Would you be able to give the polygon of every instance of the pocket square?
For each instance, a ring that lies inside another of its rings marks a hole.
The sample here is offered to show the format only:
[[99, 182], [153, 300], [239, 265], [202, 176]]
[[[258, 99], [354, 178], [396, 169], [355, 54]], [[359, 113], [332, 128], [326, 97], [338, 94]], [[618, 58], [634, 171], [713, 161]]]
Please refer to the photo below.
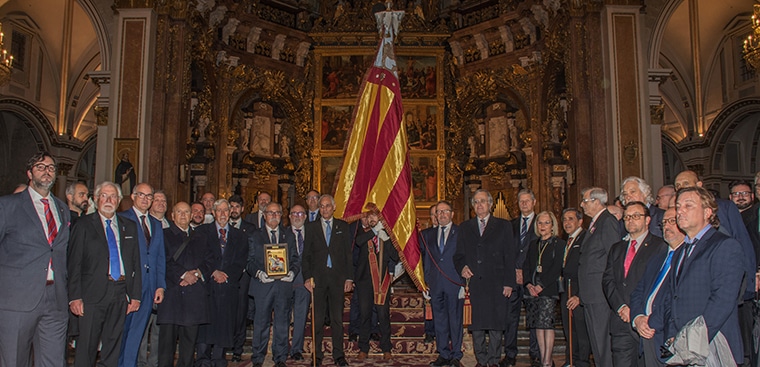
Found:
[[125, 236], [125, 239], [133, 239], [133, 236]]
[[342, 231], [336, 231], [335, 234], [342, 234]]

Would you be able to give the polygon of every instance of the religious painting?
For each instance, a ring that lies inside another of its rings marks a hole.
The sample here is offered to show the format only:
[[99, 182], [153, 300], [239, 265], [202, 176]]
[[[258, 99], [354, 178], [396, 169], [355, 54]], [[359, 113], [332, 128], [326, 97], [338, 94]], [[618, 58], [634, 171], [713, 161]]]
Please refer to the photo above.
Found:
[[404, 105], [404, 121], [407, 132], [408, 144], [411, 150], [437, 150], [437, 106], [408, 105]]
[[353, 106], [322, 106], [320, 133], [321, 131], [321, 149], [334, 150], [342, 150], [352, 123]]
[[137, 182], [137, 171], [139, 159], [139, 139], [125, 138], [114, 138], [114, 149], [113, 164], [115, 168], [114, 175], [114, 183], [121, 186], [122, 196], [130, 196]]
[[420, 156], [410, 155], [410, 161], [412, 176], [412, 188], [415, 202], [419, 205], [421, 202], [434, 203], [438, 201], [438, 189], [439, 175], [442, 171], [438, 169], [438, 161], [436, 156]]
[[325, 56], [322, 57], [321, 73], [322, 77], [322, 98], [355, 98], [358, 94], [365, 73], [372, 64], [374, 60], [374, 55], [347, 55]]
[[397, 56], [397, 62], [399, 73], [399, 80], [401, 84], [401, 90], [402, 98], [415, 99], [435, 99], [437, 95], [437, 58], [434, 56]]
[[265, 266], [267, 275], [271, 278], [278, 279], [287, 275], [289, 271], [288, 266], [288, 257], [287, 244], [267, 244], [265, 248], [265, 257], [266, 261]]
[[324, 157], [321, 158], [321, 164], [319, 172], [319, 179], [320, 187], [318, 188], [319, 192], [326, 194], [334, 194], [335, 184], [336, 186], [336, 180], [341, 168], [343, 160], [343, 156], [332, 156]]

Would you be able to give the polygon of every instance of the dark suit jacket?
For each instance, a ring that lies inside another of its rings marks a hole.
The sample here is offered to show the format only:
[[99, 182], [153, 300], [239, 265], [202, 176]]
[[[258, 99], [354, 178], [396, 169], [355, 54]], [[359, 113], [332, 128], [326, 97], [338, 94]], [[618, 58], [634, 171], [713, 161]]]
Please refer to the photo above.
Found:
[[[353, 250], [357, 255], [357, 260], [355, 270], [354, 282], [371, 282], [371, 270], [369, 260], [369, 256], [368, 241], [372, 241], [375, 236], [374, 232], [372, 230], [358, 233], [356, 237], [356, 245]], [[393, 272], [393, 269], [389, 269], [388, 263], [392, 262], [397, 263], [399, 260], [399, 255], [397, 251], [390, 240], [386, 241], [382, 241], [378, 238], [382, 248], [382, 258], [377, 260], [381, 267], [380, 278], [381, 282], [386, 272]]]
[[582, 249], [579, 261], [579, 274], [580, 298], [582, 303], [607, 303], [606, 299], [602, 286], [602, 278], [607, 266], [607, 259], [609, 251], [612, 245], [620, 241], [622, 237], [619, 231], [619, 227], [617, 219], [605, 209], [604, 209], [586, 235], [582, 244]]
[[579, 292], [580, 285], [578, 279], [578, 265], [580, 254], [582, 250], [582, 243], [587, 233], [583, 228], [580, 233], [574, 239], [571, 248], [567, 250], [567, 254], [564, 259], [565, 263], [562, 272], [564, 290], [566, 291], [570, 290], [568, 297], [577, 296]]
[[754, 298], [755, 278], [755, 274], [757, 267], [757, 262], [754, 260], [756, 255], [752, 242], [743, 221], [741, 214], [736, 206], [732, 201], [718, 198], [716, 201], [718, 205], [718, 209], [717, 214], [720, 222], [719, 231], [737, 240], [740, 244], [743, 250], [745, 277], [746, 283], [743, 295], [743, 300], [749, 300]]
[[[250, 223], [254, 225], [256, 229], [260, 229], [261, 219], [259, 216], [259, 211], [255, 211], [255, 212], [247, 214], [244, 219], [245, 221]], [[241, 228], [242, 230], [242, 225]]]
[[[166, 291], [164, 300], [158, 307], [157, 324], [173, 324], [187, 326], [204, 324], [208, 322], [209, 315], [208, 292], [206, 282], [210, 279], [200, 280], [191, 286], [180, 286], [182, 276], [185, 272], [197, 269], [203, 274], [210, 273], [212, 265], [211, 261], [212, 257], [209, 249], [201, 237], [195, 237], [192, 229], [190, 237], [186, 238], [185, 232], [172, 223], [171, 227], [164, 229], [164, 241], [166, 253]], [[186, 246], [175, 262], [174, 256], [185, 240], [187, 240]]]
[[[639, 246], [626, 277], [624, 270], [624, 264], [629, 244], [629, 240], [622, 240], [612, 246], [608, 258], [602, 285], [609, 305], [615, 314], [624, 304], [631, 308], [631, 294], [643, 276], [649, 261], [653, 256], [658, 255], [667, 251], [667, 246], [661, 238], [649, 233]], [[635, 335], [629, 324], [625, 323], [618, 317], [610, 319], [610, 328], [619, 332], [628, 331]], [[631, 311], [630, 316], [636, 316]]]
[[[646, 302], [655, 285], [656, 279], [668, 255], [668, 248], [666, 250], [653, 255], [648, 262], [645, 271], [631, 294], [629, 303], [631, 320], [632, 321], [639, 315], [646, 315]], [[659, 290], [654, 299], [652, 306], [652, 312], [649, 316], [648, 325], [655, 330], [654, 345], [657, 346], [663, 345], [664, 341], [665, 320], [663, 307], [668, 297], [666, 296], [669, 279], [672, 273], [672, 266], [670, 270], [663, 280]], [[671, 258], [671, 264], [676, 263]]]
[[[269, 232], [267, 232], [266, 227], [253, 233], [248, 243], [249, 244], [248, 257], [246, 268], [251, 277], [255, 277], [258, 271], [266, 273], [267, 261], [265, 246], [272, 243]], [[288, 270], [297, 275], [300, 271], [300, 257], [298, 256], [295, 236], [292, 231], [280, 225], [278, 231], [278, 243], [282, 243], [287, 244], [288, 258]], [[254, 290], [256, 286], [270, 286], [275, 283], [262, 284], [258, 279], [253, 279], [248, 293], [254, 297]]]
[[[80, 219], [72, 232], [68, 254], [68, 271], [69, 301], [80, 299], [86, 304], [98, 303], [102, 301], [106, 293], [108, 284], [109, 266], [109, 250], [103, 223], [97, 211]], [[141, 300], [142, 283], [142, 274], [140, 270], [140, 258], [137, 227], [136, 223], [117, 213], [118, 233], [114, 234], [119, 237], [119, 244], [124, 270], [127, 297], [131, 300]]]
[[456, 250], [453, 260], [458, 275], [466, 265], [473, 273], [469, 283], [472, 308], [472, 324], [469, 330], [503, 330], [505, 324], [507, 299], [503, 295], [503, 286], [516, 288], [515, 260], [518, 250], [517, 242], [512, 231], [512, 227], [508, 221], [491, 215], [482, 236], [480, 234], [478, 217], [473, 218], [460, 224]]
[[140, 257], [140, 264], [142, 275], [142, 284], [143, 302], [152, 302], [156, 289], [161, 288], [166, 289], [166, 259], [164, 241], [164, 234], [161, 221], [146, 213], [150, 226], [151, 236], [150, 247], [148, 247], [141, 223], [133, 207], [130, 209], [120, 213], [124, 217], [129, 219], [135, 222], [137, 226]]
[[741, 213], [744, 222], [755, 252], [755, 261], [756, 269], [760, 262], [760, 224], [759, 219], [760, 203], [755, 203], [752, 207]]
[[[665, 335], [666, 339], [672, 337], [690, 321], [701, 315], [705, 318], [709, 340], [713, 339], [719, 330], [728, 342], [735, 360], [739, 362], [743, 361], [743, 347], [739, 324], [737, 303], [740, 298], [740, 288], [744, 271], [735, 263], [744, 256], [741, 245], [737, 241], [711, 227], [695, 246], [690, 256], [684, 258], [680, 276], [671, 276], [668, 283], [668, 295], [670, 302], [665, 302], [665, 313], [668, 324]], [[687, 247], [685, 243], [674, 254], [672, 271], [677, 273], [681, 257]]]
[[528, 252], [529, 247], [532, 242], [538, 239], [535, 230], [535, 224], [537, 216], [535, 212], [528, 225], [525, 242], [521, 244], [520, 241], [520, 231], [522, 224], [522, 214], [519, 215], [511, 220], [512, 227], [516, 242], [518, 246], [518, 254], [515, 263], [517, 269], [523, 269]]
[[57, 224], [58, 233], [51, 247], [27, 188], [20, 193], [0, 197], [0, 285], [0, 309], [20, 312], [31, 311], [40, 303], [45, 292], [48, 266], [52, 258], [57, 306], [63, 310], [67, 309], [67, 247], [69, 240], [69, 223], [70, 219], [68, 205], [51, 195], [60, 219]]
[[[256, 225], [246, 220], [239, 220], [239, 227], [235, 227], [241, 230], [247, 237], [251, 237], [254, 233], [258, 231], [259, 229]], [[232, 225], [231, 223], [230, 221], [230, 225]]]
[[664, 215], [665, 211], [653, 204], [649, 205], [650, 219], [649, 232], [655, 236], [662, 238], [663, 237], [662, 228], [662, 222]]
[[[566, 242], [555, 236], [548, 238], [548, 243], [541, 256], [541, 262], [539, 265], [540, 242], [538, 238], [534, 239], [530, 244], [523, 271], [525, 278], [525, 284], [532, 284], [535, 286], [541, 286], [544, 290], [538, 295], [548, 297], [555, 297], [559, 295], [558, 282], [562, 269], [562, 265], [564, 250]], [[538, 272], [538, 266], [541, 265], [541, 272]]]
[[456, 251], [459, 232], [459, 227], [451, 222], [448, 238], [447, 236], [443, 253], [439, 250], [439, 233], [438, 228], [430, 228], [423, 230], [421, 234], [427, 244], [427, 250], [422, 254], [425, 277], [425, 281], [429, 288], [431, 294], [442, 292], [453, 294], [458, 294], [460, 287], [464, 285], [464, 281], [454, 266], [453, 258]]
[[344, 221], [333, 217], [331, 224], [332, 228], [330, 244], [329, 247], [325, 240], [325, 236], [321, 220], [310, 222], [305, 224], [305, 229], [304, 252], [302, 258], [302, 269], [305, 281], [314, 277], [316, 285], [319, 285], [319, 280], [325, 275], [327, 267], [327, 258], [329, 253], [332, 263], [332, 269], [341, 275], [342, 281], [349, 280], [353, 280], [354, 275], [354, 271], [352, 263], [352, 246], [353, 240], [349, 225]]

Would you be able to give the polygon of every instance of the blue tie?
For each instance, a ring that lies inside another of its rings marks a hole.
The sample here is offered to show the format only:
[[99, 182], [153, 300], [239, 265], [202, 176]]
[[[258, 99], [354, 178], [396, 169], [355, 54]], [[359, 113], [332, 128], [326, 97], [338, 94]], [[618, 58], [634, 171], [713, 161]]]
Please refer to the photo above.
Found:
[[316, 213], [317, 212], [310, 212], [310, 222], [311, 222], [315, 221]]
[[276, 234], [276, 230], [271, 230], [271, 242], [272, 244], [276, 244], [278, 243]]
[[117, 280], [121, 277], [121, 273], [119, 257], [119, 252], [118, 248], [115, 234], [111, 226], [112, 219], [106, 219], [106, 233], [109, 251], [111, 274], [112, 279]]
[[260, 220], [260, 224], [259, 228], [264, 228], [265, 224], [265, 219], [261, 212], [259, 212]]
[[[330, 245], [331, 233], [332, 231], [330, 221], [328, 220], [327, 219], [326, 224], [325, 237], [327, 245], [328, 249]], [[328, 251], [327, 264], [327, 268], [332, 268], [332, 263], [330, 255]]]
[[303, 243], [304, 239], [302, 233], [302, 229], [296, 229], [297, 233], [298, 255], [299, 254], [300, 256], [303, 252]]
[[441, 254], [443, 253], [445, 244], [445, 232], [446, 226], [442, 226], [441, 229], [441, 233], [439, 239], [439, 249]]
[[529, 218], [527, 217], [522, 217], [523, 221], [522, 222], [520, 233], [520, 245], [524, 245], [526, 237], [527, 237], [527, 222]]
[[654, 298], [658, 292], [663, 282], [665, 277], [668, 273], [670, 269], [673, 255], [675, 251], [669, 251], [668, 255], [661, 269], [657, 276], [654, 284], [651, 290], [647, 300], [646, 309], [646, 315], [651, 314], [651, 304]]

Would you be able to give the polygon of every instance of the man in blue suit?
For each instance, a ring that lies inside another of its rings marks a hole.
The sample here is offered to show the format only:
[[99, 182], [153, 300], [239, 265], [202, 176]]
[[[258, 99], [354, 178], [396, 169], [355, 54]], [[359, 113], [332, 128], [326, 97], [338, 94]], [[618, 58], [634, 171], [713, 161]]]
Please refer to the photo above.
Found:
[[142, 276], [142, 290], [140, 307], [137, 312], [131, 314], [126, 317], [119, 361], [119, 367], [131, 367], [136, 365], [140, 344], [148, 323], [154, 304], [160, 304], [163, 300], [166, 287], [166, 265], [164, 241], [162, 223], [148, 213], [153, 200], [154, 192], [153, 188], [147, 183], [141, 183], [135, 186], [131, 196], [134, 204], [132, 208], [121, 213], [125, 217], [137, 223], [137, 227], [140, 258], [140, 265]]
[[429, 365], [434, 366], [461, 366], [460, 361], [463, 355], [461, 350], [463, 335], [462, 319], [463, 307], [463, 299], [459, 299], [459, 291], [464, 282], [454, 266], [453, 259], [457, 244], [458, 226], [452, 223], [453, 215], [451, 204], [446, 201], [440, 201], [436, 206], [436, 213], [438, 224], [438, 228], [428, 228], [421, 233], [427, 246], [427, 252], [423, 258], [425, 273], [425, 281], [429, 287], [428, 291], [430, 296], [437, 343], [438, 358]]
[[717, 230], [720, 223], [717, 217], [718, 206], [712, 195], [704, 188], [696, 186], [679, 190], [676, 201], [678, 227], [686, 234], [685, 242], [673, 255], [673, 266], [668, 289], [669, 302], [665, 303], [664, 310], [668, 322], [665, 335], [665, 340], [672, 338], [688, 323], [699, 316], [704, 316], [710, 342], [720, 332], [726, 339], [736, 362], [741, 365], [744, 359], [742, 341], [739, 324], [737, 303], [741, 295], [741, 288], [744, 269], [735, 265], [737, 260], [744, 256], [741, 245], [734, 239]]
[[33, 348], [35, 366], [66, 366], [65, 345], [68, 316], [67, 293], [67, 246], [69, 239], [70, 212], [65, 203], [51, 194], [50, 189], [56, 181], [57, 163], [49, 153], [41, 152], [30, 158], [26, 165], [29, 188], [21, 192], [0, 198], [0, 275], [0, 354], [0, 366], [17, 366], [30, 365]]

